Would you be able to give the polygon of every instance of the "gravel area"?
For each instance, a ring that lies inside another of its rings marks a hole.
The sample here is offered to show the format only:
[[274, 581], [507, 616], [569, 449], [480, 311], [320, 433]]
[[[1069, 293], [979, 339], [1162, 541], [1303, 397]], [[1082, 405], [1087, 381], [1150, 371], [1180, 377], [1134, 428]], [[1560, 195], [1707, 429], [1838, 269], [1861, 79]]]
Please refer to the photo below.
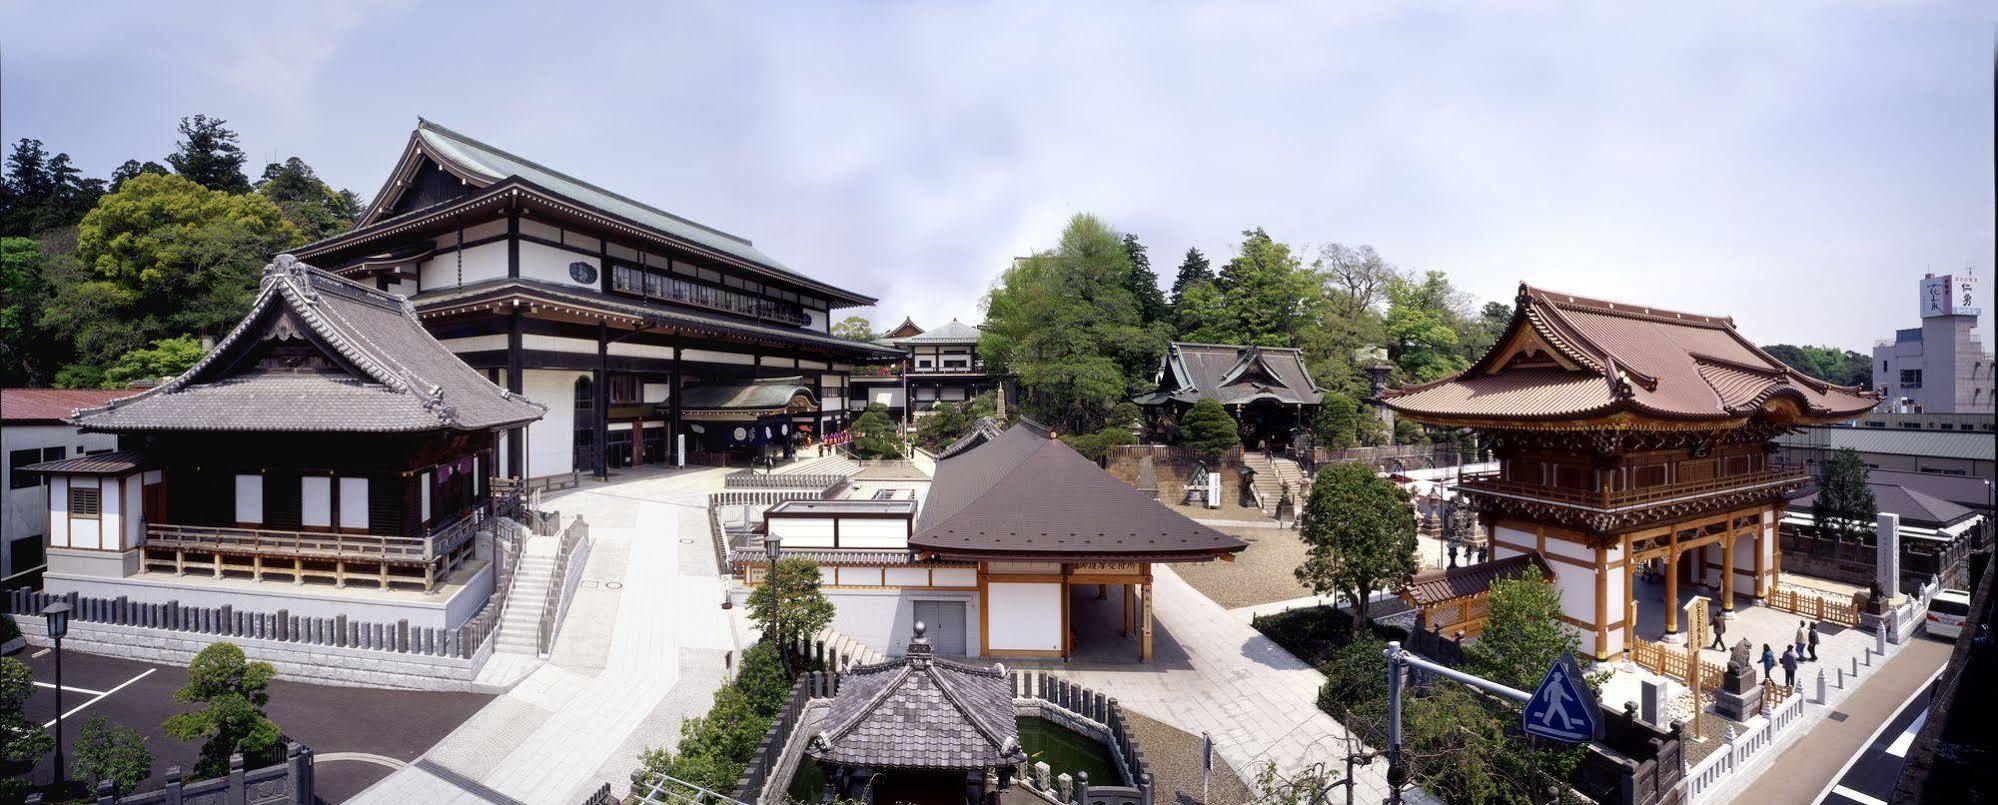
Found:
[[1127, 708], [1131, 729], [1150, 766], [1154, 781], [1155, 802], [1176, 805], [1212, 804], [1217, 805], [1238, 805], [1252, 801], [1248, 787], [1217, 753], [1209, 782], [1209, 799], [1203, 803], [1201, 796], [1201, 737], [1136, 713]]
[[1236, 555], [1234, 562], [1214, 562], [1179, 564], [1173, 568], [1186, 582], [1225, 608], [1234, 608], [1294, 599], [1311, 595], [1311, 590], [1297, 581], [1293, 572], [1306, 558], [1307, 550], [1295, 532], [1276, 528], [1228, 528], [1219, 529], [1248, 541], [1249, 547]]

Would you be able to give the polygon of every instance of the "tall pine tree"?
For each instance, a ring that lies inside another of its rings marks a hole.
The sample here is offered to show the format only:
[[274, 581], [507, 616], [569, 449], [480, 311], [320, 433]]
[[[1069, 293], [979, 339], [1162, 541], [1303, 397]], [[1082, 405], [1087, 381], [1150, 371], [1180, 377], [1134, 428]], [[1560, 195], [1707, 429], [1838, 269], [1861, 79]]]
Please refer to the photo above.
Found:
[[1134, 234], [1124, 234], [1123, 245], [1129, 258], [1131, 268], [1128, 278], [1128, 286], [1137, 305], [1141, 324], [1149, 326], [1166, 318], [1170, 312], [1164, 296], [1159, 287], [1157, 275], [1150, 266], [1147, 249]]
[[1208, 260], [1197, 248], [1189, 248], [1179, 269], [1170, 291], [1169, 303], [1175, 309], [1179, 308], [1189, 287], [1201, 283], [1211, 283], [1215, 278]]
[[256, 186], [257, 191], [276, 204], [286, 219], [298, 229], [301, 236], [307, 242], [316, 241], [351, 229], [362, 210], [358, 197], [350, 191], [334, 189], [319, 179], [311, 168], [296, 155], [282, 163], [269, 163]]
[[176, 173], [206, 188], [236, 194], [251, 192], [251, 184], [244, 172], [245, 155], [237, 144], [237, 134], [225, 126], [225, 120], [198, 114], [190, 118], [183, 118], [179, 126], [182, 139], [176, 152], [168, 156], [167, 160]]
[[1239, 254], [1222, 269], [1216, 283], [1225, 301], [1225, 308], [1241, 343], [1283, 347], [1296, 346], [1310, 318], [1309, 302], [1313, 295], [1315, 279], [1286, 244], [1274, 240], [1261, 227], [1245, 231]]

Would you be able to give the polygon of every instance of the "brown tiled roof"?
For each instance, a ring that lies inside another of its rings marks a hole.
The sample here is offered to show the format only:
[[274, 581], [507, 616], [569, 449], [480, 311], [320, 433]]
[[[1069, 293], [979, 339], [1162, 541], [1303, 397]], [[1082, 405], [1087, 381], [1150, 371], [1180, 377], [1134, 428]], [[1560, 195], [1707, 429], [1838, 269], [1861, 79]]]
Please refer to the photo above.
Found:
[[41, 388], [0, 388], [0, 420], [10, 424], [44, 423], [53, 424], [62, 422], [79, 409], [100, 406], [111, 400], [139, 393], [132, 389], [63, 389]]
[[1199, 561], [1245, 549], [1246, 542], [1192, 521], [1111, 476], [1044, 430], [1023, 423], [939, 462], [910, 547], [949, 558], [1012, 556], [1045, 559], [1075, 558], [1102, 561]]
[[1010, 681], [1002, 667], [983, 667], [934, 658], [931, 646], [919, 634], [904, 658], [854, 668], [844, 675], [819, 733], [812, 738], [807, 751], [818, 761], [849, 766], [967, 770], [1014, 765], [1027, 759], [1018, 739]]
[[1465, 565], [1453, 568], [1426, 571], [1414, 575], [1400, 595], [1413, 606], [1430, 606], [1486, 592], [1497, 579], [1516, 576], [1531, 569], [1546, 577], [1550, 572], [1538, 553], [1527, 553], [1475, 564]]
[[[78, 412], [71, 421], [90, 430], [113, 432], [159, 431], [411, 432], [443, 429], [482, 430], [538, 420], [546, 408], [499, 388], [431, 337], [403, 298], [343, 279], [282, 255], [265, 270], [261, 288], [246, 317], [189, 371], [151, 390]], [[241, 359], [265, 339], [295, 339], [314, 345], [335, 368], [327, 371], [264, 369]]]
[[1844, 418], [1870, 409], [1880, 399], [1876, 393], [1832, 385], [1807, 376], [1781, 363], [1741, 337], [1728, 318], [1660, 310], [1546, 291], [1521, 284], [1512, 321], [1491, 351], [1460, 375], [1432, 383], [1382, 392], [1382, 403], [1410, 418], [1443, 424], [1461, 420], [1556, 420], [1624, 413], [1669, 420], [1732, 420], [1760, 414], [1776, 398], [1788, 399], [1806, 421]]
[[137, 451], [120, 450], [101, 453], [82, 455], [34, 464], [15, 470], [20, 471], [73, 475], [103, 475], [124, 473], [147, 466], [144, 455]]
[[1204, 397], [1231, 405], [1269, 399], [1288, 404], [1318, 404], [1322, 399], [1322, 392], [1310, 377], [1298, 349], [1247, 345], [1225, 345], [1172, 342], [1164, 359], [1159, 389], [1138, 398], [1139, 404], [1152, 405], [1170, 400], [1190, 404]]

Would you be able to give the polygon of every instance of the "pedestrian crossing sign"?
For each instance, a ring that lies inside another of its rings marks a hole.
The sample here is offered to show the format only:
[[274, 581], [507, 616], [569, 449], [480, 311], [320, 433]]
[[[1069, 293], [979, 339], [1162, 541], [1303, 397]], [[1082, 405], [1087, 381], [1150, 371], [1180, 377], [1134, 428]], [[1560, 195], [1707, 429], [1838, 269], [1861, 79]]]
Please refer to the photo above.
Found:
[[1522, 727], [1527, 734], [1572, 743], [1582, 742], [1601, 738], [1603, 722], [1593, 693], [1588, 687], [1572, 655], [1563, 655], [1550, 669], [1527, 702], [1522, 718]]

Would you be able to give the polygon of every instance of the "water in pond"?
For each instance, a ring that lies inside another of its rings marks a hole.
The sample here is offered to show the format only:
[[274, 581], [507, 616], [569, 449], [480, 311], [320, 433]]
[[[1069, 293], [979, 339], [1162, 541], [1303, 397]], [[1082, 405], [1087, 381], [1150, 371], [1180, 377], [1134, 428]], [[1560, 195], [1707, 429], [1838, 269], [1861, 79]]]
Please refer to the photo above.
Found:
[[[1093, 785], [1122, 785], [1109, 748], [1091, 737], [1075, 732], [1040, 717], [1021, 717], [1016, 720], [1021, 748], [1027, 753], [1029, 767], [1036, 762], [1046, 762], [1051, 768], [1051, 780], [1065, 773], [1077, 778], [1081, 772], [1087, 772]], [[828, 780], [825, 770], [810, 756], [802, 757], [787, 792], [792, 799], [801, 803], [817, 803], [823, 800]]]
[[1021, 717], [1017, 719], [1020, 744], [1028, 756], [1028, 767], [1037, 762], [1046, 762], [1051, 770], [1051, 780], [1063, 773], [1079, 778], [1079, 772], [1087, 772], [1092, 785], [1121, 785], [1109, 748], [1092, 737], [1075, 732], [1040, 717]]

